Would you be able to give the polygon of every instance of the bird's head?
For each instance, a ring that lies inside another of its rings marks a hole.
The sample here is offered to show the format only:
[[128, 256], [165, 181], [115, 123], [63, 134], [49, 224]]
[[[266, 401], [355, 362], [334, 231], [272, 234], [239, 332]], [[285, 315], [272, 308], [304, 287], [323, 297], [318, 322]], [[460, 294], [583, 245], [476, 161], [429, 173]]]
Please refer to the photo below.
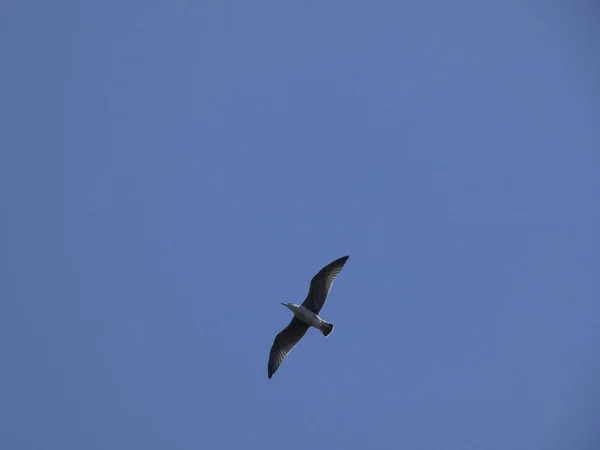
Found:
[[280, 303], [284, 306], [285, 306], [290, 309], [293, 310], [292, 307], [292, 303]]

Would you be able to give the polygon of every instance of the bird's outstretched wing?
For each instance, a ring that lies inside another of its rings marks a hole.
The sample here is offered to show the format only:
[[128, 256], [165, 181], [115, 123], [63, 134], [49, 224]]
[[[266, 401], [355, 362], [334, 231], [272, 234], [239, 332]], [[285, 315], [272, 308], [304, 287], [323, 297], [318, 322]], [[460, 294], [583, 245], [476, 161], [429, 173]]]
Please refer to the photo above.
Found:
[[302, 305], [318, 315], [320, 311], [325, 303], [329, 292], [335, 279], [342, 269], [346, 262], [349, 256], [343, 256], [324, 267], [312, 278], [308, 295]]
[[270, 351], [268, 366], [268, 378], [270, 379], [277, 370], [293, 347], [295, 346], [306, 333], [309, 328], [309, 326], [298, 318], [294, 317], [288, 326], [277, 335]]

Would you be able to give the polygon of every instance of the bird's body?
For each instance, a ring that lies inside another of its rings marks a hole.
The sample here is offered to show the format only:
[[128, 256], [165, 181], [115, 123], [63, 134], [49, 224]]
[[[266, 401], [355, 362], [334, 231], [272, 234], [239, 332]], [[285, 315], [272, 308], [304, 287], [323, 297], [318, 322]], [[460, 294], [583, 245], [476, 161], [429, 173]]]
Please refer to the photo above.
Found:
[[309, 326], [316, 328], [320, 330], [323, 323], [328, 323], [319, 317], [319, 315], [311, 311], [307, 308], [301, 305], [290, 303], [283, 303], [283, 305], [289, 308], [294, 314], [294, 316]]
[[334, 325], [322, 319], [319, 315], [334, 281], [349, 257], [344, 256], [325, 266], [311, 281], [309, 292], [305, 300], [301, 305], [290, 303], [281, 303], [294, 313], [294, 317], [288, 326], [277, 335], [270, 352], [268, 368], [268, 377], [271, 378], [289, 353], [311, 327], [317, 328], [324, 336], [328, 336], [334, 329]]

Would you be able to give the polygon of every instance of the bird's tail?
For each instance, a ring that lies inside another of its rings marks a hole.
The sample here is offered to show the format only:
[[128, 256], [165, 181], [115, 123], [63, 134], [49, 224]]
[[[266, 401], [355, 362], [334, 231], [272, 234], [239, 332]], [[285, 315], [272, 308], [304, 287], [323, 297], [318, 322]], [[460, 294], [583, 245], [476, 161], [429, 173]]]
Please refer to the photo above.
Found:
[[321, 325], [320, 330], [324, 336], [328, 336], [333, 330], [334, 329], [334, 325], [331, 323], [323, 321], [323, 322]]

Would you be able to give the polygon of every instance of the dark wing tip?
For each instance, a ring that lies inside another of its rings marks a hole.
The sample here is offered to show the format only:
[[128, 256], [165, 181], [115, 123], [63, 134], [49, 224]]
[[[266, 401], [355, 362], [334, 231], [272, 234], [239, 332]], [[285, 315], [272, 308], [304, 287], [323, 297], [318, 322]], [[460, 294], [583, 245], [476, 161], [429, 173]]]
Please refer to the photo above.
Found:
[[343, 256], [335, 260], [326, 266], [327, 267], [332, 267], [339, 266], [339, 265], [343, 266], [349, 258], [349, 255], [345, 255], [347, 256]]
[[349, 255], [347, 255], [339, 258], [334, 261], [327, 266], [328, 268], [339, 267], [343, 267], [348, 259], [349, 259]]
[[271, 379], [273, 375], [277, 370], [277, 367], [275, 367], [270, 356], [268, 367], [268, 378]]

